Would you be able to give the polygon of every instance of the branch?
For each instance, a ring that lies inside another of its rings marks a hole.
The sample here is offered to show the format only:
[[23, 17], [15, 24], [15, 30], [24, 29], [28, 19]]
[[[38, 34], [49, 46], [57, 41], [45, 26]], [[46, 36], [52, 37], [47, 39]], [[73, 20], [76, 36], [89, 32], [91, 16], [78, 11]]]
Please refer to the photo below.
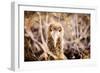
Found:
[[39, 16], [39, 20], [40, 28], [40, 32], [42, 43], [46, 43], [45, 42], [43, 35], [42, 24], [41, 18], [42, 20], [40, 12], [37, 12], [38, 16]]
[[34, 36], [31, 31], [27, 30], [26, 31], [27, 35], [29, 35], [32, 40], [41, 46], [41, 47], [44, 52], [44, 53], [48, 54], [54, 58], [57, 59], [57, 57], [55, 55], [54, 56], [52, 52], [50, 52], [46, 43], [42, 44], [35, 39]]

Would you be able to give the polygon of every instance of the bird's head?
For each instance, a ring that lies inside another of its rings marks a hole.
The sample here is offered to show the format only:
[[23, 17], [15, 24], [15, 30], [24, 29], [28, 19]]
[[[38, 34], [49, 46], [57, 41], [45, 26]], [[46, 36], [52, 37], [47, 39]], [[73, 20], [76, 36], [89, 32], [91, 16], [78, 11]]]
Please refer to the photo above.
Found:
[[57, 40], [58, 38], [62, 38], [63, 36], [63, 29], [61, 24], [56, 22], [52, 23], [51, 23], [49, 27], [50, 34], [52, 37], [54, 41], [54, 46], [56, 47]]

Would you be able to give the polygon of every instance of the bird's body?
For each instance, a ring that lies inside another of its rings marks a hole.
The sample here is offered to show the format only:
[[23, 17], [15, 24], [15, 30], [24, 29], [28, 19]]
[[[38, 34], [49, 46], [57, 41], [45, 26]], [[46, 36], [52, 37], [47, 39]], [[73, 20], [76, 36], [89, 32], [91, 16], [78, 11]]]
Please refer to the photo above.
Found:
[[64, 31], [63, 33], [63, 28], [60, 23], [55, 22], [51, 24], [50, 25], [48, 29], [48, 35], [47, 44], [49, 48], [49, 50], [57, 57], [57, 61], [58, 60], [64, 59], [63, 46], [63, 35]]

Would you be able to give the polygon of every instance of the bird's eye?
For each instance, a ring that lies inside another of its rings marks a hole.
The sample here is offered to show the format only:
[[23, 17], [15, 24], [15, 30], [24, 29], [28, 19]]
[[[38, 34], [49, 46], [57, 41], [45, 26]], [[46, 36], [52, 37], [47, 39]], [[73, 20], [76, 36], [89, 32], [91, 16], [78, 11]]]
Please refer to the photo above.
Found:
[[62, 27], [59, 27], [59, 31], [60, 33], [62, 29], [60, 28]]
[[52, 31], [53, 29], [53, 28], [50, 24], [49, 30]]
[[49, 30], [52, 31], [51, 27]]

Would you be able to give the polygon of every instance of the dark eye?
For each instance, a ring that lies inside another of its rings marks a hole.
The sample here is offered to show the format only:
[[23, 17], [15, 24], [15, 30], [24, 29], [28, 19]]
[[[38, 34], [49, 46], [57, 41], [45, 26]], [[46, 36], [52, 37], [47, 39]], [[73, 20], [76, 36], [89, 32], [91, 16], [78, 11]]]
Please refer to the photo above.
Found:
[[50, 24], [49, 31], [52, 31], [52, 26]]
[[59, 31], [60, 33], [62, 29], [60, 28], [62, 27], [59, 27]]

